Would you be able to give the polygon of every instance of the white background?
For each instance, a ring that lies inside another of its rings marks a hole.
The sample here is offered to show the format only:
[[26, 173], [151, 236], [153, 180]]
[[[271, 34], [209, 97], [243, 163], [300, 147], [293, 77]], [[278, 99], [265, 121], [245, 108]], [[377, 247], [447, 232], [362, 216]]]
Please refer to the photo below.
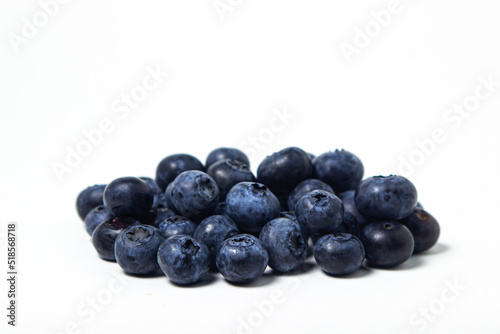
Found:
[[[464, 1], [430, 1], [402, 0], [386, 25], [381, 29], [370, 12], [389, 8], [388, 1], [220, 1], [231, 9], [219, 15], [212, 1], [71, 1], [46, 20], [38, 1], [9, 1], [0, 2], [1, 69], [0, 134], [1, 151], [0, 197], [2, 272], [6, 272], [6, 223], [18, 222], [19, 267], [18, 328], [6, 326], [7, 282], [1, 278], [1, 333], [166, 333], [499, 333], [498, 309], [499, 197], [500, 47], [498, 42], [500, 3], [492, 0]], [[266, 276], [248, 287], [234, 287], [215, 275], [211, 284], [188, 288], [175, 287], [164, 277], [142, 279], [125, 276], [117, 265], [98, 259], [74, 207], [76, 196], [85, 186], [128, 175], [153, 176], [158, 162], [169, 154], [183, 152], [194, 154], [203, 161], [212, 148], [243, 145], [251, 156], [253, 171], [267, 154], [288, 146], [298, 146], [316, 154], [342, 147], [356, 153], [365, 164], [366, 175], [402, 173], [416, 184], [421, 202], [439, 221], [443, 231], [438, 245], [425, 255], [417, 256], [396, 270], [363, 270], [349, 278], [338, 279], [324, 275], [316, 266], [299, 276]], [[68, 152], [86, 144], [82, 132], [95, 129], [108, 118], [113, 128], [59, 178], [53, 165], [66, 165]], [[138, 93], [149, 70], [159, 68], [169, 75], [127, 114], [120, 101], [123, 94]], [[425, 156], [416, 142], [428, 142], [434, 132], [441, 133], [439, 143], [428, 144]], [[448, 109], [467, 102], [471, 111], [459, 116]], [[346, 57], [340, 47], [354, 44], [355, 37], [359, 47], [351, 57]], [[276, 110], [291, 114], [285, 123], [275, 120]], [[401, 160], [411, 158], [414, 166], [401, 169]], [[363, 40], [358, 31], [368, 28], [372, 37]], [[481, 82], [489, 78], [497, 84], [488, 90]], [[34, 15], [40, 27], [29, 30]], [[448, 284], [459, 284], [456, 292], [449, 290]], [[90, 311], [93, 298], [99, 311]], [[248, 149], [253, 139], [259, 148]], [[255, 303], [267, 306], [263, 312]]]

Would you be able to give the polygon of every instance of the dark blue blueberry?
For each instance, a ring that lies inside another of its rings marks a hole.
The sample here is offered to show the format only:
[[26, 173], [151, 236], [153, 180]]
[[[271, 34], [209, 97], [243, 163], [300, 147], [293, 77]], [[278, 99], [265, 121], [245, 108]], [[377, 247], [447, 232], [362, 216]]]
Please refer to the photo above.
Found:
[[105, 206], [101, 205], [97, 207], [96, 207], [89, 212], [85, 218], [85, 222], [84, 220], [86, 230], [89, 235], [92, 235], [93, 232], [98, 225], [107, 220], [116, 216], [108, 209]]
[[166, 207], [176, 212], [176, 210], [174, 206], [172, 198], [172, 193], [171, 191], [173, 183], [172, 181], [167, 187], [165, 191], [165, 199]]
[[401, 221], [410, 231], [414, 238], [415, 245], [414, 249], [414, 253], [418, 253], [423, 252], [433, 247], [437, 243], [440, 233], [440, 227], [436, 219], [430, 214], [424, 210], [417, 207], [412, 214], [406, 218]]
[[314, 256], [317, 263], [326, 273], [337, 276], [341, 276], [351, 274], [360, 268], [364, 260], [365, 252], [363, 245], [358, 238], [350, 234], [339, 233], [325, 235], [318, 240], [314, 247]]
[[309, 156], [311, 161], [313, 161], [316, 157], [314, 154], [310, 153], [308, 153]]
[[194, 238], [204, 243], [209, 249], [211, 256], [211, 267], [215, 269], [215, 261], [217, 253], [224, 240], [239, 233], [239, 231], [235, 223], [226, 215], [214, 215], [204, 219], [198, 226], [194, 234]]
[[115, 257], [118, 264], [125, 272], [136, 275], [145, 275], [153, 273], [159, 269], [157, 259], [157, 255], [160, 244], [165, 240], [156, 227], [145, 225], [137, 225], [128, 227], [120, 233], [115, 242]]
[[218, 269], [226, 280], [235, 283], [249, 283], [259, 278], [264, 273], [269, 261], [269, 254], [259, 239], [249, 234], [241, 234], [231, 237], [224, 241], [220, 248], [216, 258], [216, 264]]
[[164, 191], [169, 184], [180, 174], [185, 171], [194, 170], [204, 171], [204, 168], [202, 164], [198, 159], [193, 156], [186, 154], [176, 154], [165, 157], [159, 164], [156, 171], [156, 181], [159, 187]]
[[317, 157], [313, 160], [314, 172], [314, 177], [330, 185], [336, 193], [338, 193], [356, 188], [362, 179], [364, 172], [364, 168], [362, 163], [358, 157], [351, 153], [342, 149], [343, 150], [336, 150], [333, 152], [327, 152]]
[[276, 218], [265, 225], [261, 231], [259, 237], [269, 254], [269, 266], [273, 269], [280, 272], [287, 272], [292, 271], [300, 266], [304, 261], [307, 255], [307, 251], [308, 245], [301, 228], [297, 221], [285, 218]]
[[212, 215], [225, 215], [226, 213], [226, 203], [224, 202], [219, 202], [212, 213]]
[[288, 206], [289, 210], [295, 210], [295, 205], [300, 198], [305, 195], [311, 191], [316, 190], [322, 190], [327, 191], [333, 194], [335, 194], [332, 188], [327, 184], [319, 180], [313, 179], [309, 179], [303, 181], [296, 186], [290, 194], [288, 198]]
[[342, 223], [344, 212], [342, 201], [337, 197], [331, 193], [323, 190], [315, 190], [306, 194], [299, 200], [295, 206], [295, 212], [299, 223], [303, 228], [308, 230], [310, 234], [322, 235], [337, 232]]
[[343, 232], [355, 235], [357, 237], [359, 237], [362, 230], [369, 222], [360, 214], [355, 205], [355, 190], [349, 190], [338, 194], [338, 197], [342, 200], [344, 207], [344, 215], [342, 225], [340, 230]]
[[172, 210], [168, 208], [160, 207], [159, 208], [155, 208], [151, 209], [146, 220], [143, 221], [144, 224], [150, 225], [155, 227], [158, 228], [161, 222], [170, 217], [176, 216], [176, 213]]
[[95, 185], [89, 187], [82, 191], [78, 195], [76, 203], [77, 211], [81, 219], [84, 220], [87, 214], [94, 208], [98, 206], [103, 205], [103, 193], [106, 185]]
[[205, 165], [207, 171], [210, 166], [219, 161], [228, 159], [238, 161], [250, 167], [250, 162], [246, 154], [240, 150], [235, 148], [231, 148], [221, 147], [211, 151], [207, 157]]
[[106, 220], [96, 227], [92, 235], [92, 242], [97, 252], [101, 258], [111, 261], [115, 261], [114, 247], [115, 241], [119, 234], [125, 229], [133, 225], [140, 225], [140, 223], [134, 219], [127, 217], [117, 217]]
[[414, 239], [409, 229], [402, 224], [394, 221], [382, 221], [372, 223], [366, 226], [361, 233], [361, 240], [365, 248], [367, 262], [369, 266], [384, 268], [389, 268], [394, 267], [404, 262], [410, 258], [414, 249]]
[[[281, 211], [279, 217], [284, 218], [286, 218], [294, 221], [298, 223], [298, 221], [294, 211]], [[301, 228], [304, 238], [307, 241], [309, 239], [310, 235], [309, 236], [309, 231], [301, 226], [299, 225]]]
[[279, 195], [284, 195], [289, 193], [302, 181], [311, 178], [313, 169], [312, 163], [308, 154], [301, 149], [296, 147], [289, 147], [291, 148], [286, 148], [267, 157], [260, 164], [257, 171], [257, 178], [258, 182], [262, 183], [269, 187], [274, 194]]
[[365, 179], [360, 184], [356, 192], [355, 199], [355, 204], [357, 209], [363, 216], [369, 220], [400, 220], [410, 215], [413, 211], [417, 203], [417, 191], [415, 187], [409, 180], [401, 176], [392, 175], [388, 176], [376, 176]]
[[114, 180], [106, 186], [103, 196], [105, 206], [111, 210], [116, 216], [128, 216], [140, 219], [146, 217], [153, 204], [153, 193], [147, 183], [140, 179], [135, 177], [123, 177]]
[[166, 202], [165, 195], [164, 191], [160, 188], [156, 182], [156, 181], [151, 178], [147, 177], [141, 177], [139, 178], [146, 182], [152, 191], [154, 195], [153, 200], [152, 208], [165, 207], [166, 207]]
[[279, 195], [275, 196], [277, 197], [280, 204], [280, 210], [283, 211], [289, 210], [288, 205], [288, 194], [284, 195]]
[[177, 215], [165, 219], [164, 221], [160, 223], [158, 228], [161, 234], [164, 238], [168, 238], [175, 235], [181, 235], [179, 234], [193, 236], [194, 233], [197, 227], [195, 223], [184, 217]]
[[210, 215], [217, 205], [219, 196], [219, 190], [217, 185], [213, 179], [203, 172], [197, 171], [188, 171], [180, 174], [172, 183], [171, 189], [170, 191], [172, 203], [178, 213], [183, 216], [192, 220], [198, 221]]
[[220, 160], [214, 163], [208, 168], [207, 173], [217, 184], [219, 188], [219, 200], [224, 201], [227, 194], [234, 185], [241, 182], [255, 182], [255, 177], [247, 165], [235, 160], [227, 160]]
[[203, 279], [208, 272], [210, 265], [210, 254], [206, 245], [190, 236], [182, 235], [177, 235], [169, 238], [162, 243], [158, 251], [158, 262], [160, 267], [166, 276], [173, 282], [177, 284], [184, 285], [195, 283]]
[[226, 200], [226, 213], [237, 225], [240, 230], [256, 233], [259, 233], [264, 225], [271, 220], [278, 217], [280, 212], [280, 204], [278, 198], [264, 185], [259, 183], [243, 182], [234, 186], [228, 194]]

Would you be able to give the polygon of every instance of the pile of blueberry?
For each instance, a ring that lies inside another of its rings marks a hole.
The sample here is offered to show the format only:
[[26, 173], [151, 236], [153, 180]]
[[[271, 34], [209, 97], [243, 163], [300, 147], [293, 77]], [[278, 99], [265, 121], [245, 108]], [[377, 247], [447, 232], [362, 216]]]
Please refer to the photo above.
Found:
[[91, 186], [80, 193], [77, 200], [77, 208], [99, 256], [105, 260], [116, 261], [125, 272], [135, 275], [150, 275], [161, 269], [172, 282], [183, 285], [198, 282], [206, 276], [209, 270], [218, 270], [226, 280], [235, 283], [249, 283], [259, 278], [268, 266], [278, 272], [290, 272], [298, 269], [306, 260], [310, 239], [314, 247], [314, 258], [323, 271], [334, 276], [348, 275], [359, 269], [365, 261], [369, 267], [392, 268], [408, 260], [413, 254], [425, 251], [436, 244], [440, 231], [438, 222], [419, 205], [415, 186], [406, 178], [394, 175], [369, 177], [363, 180], [364, 168], [359, 158], [346, 150], [338, 150], [315, 157], [296, 147], [290, 147], [266, 157], [258, 167], [256, 178], [249, 168], [249, 159], [242, 151], [232, 148], [218, 148], [210, 153], [204, 166], [197, 158], [187, 154], [170, 155], [161, 161], [157, 168], [155, 181], [151, 178], [121, 177], [106, 185]]

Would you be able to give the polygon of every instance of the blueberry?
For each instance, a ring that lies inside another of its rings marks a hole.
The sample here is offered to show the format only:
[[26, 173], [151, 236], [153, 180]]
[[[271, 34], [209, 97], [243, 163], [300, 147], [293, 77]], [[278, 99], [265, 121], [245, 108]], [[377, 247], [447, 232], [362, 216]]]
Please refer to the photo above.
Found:
[[109, 208], [116, 216], [128, 216], [140, 219], [146, 217], [153, 204], [153, 193], [145, 181], [135, 177], [123, 177], [114, 180], [109, 184], [106, 187], [103, 194], [105, 206]]
[[259, 183], [243, 182], [234, 186], [228, 194], [226, 200], [226, 214], [236, 223], [240, 230], [249, 232], [258, 233], [266, 223], [273, 219], [278, 217], [280, 212], [280, 204], [278, 198], [264, 185]]
[[269, 256], [267, 251], [259, 239], [249, 234], [242, 234], [231, 237], [224, 241], [220, 248], [216, 257], [216, 264], [218, 269], [226, 280], [235, 283], [249, 283], [259, 278], [264, 273], [269, 261]]
[[288, 206], [289, 210], [294, 210], [295, 205], [300, 198], [309, 192], [315, 190], [322, 190], [327, 191], [333, 194], [335, 194], [332, 188], [327, 184], [319, 180], [313, 179], [309, 179], [303, 181], [296, 186], [293, 190], [288, 197]]
[[279, 217], [286, 218], [297, 221], [296, 215], [295, 215], [294, 211], [281, 211], [279, 215]]
[[172, 181], [167, 187], [165, 191], [165, 199], [166, 207], [176, 212], [175, 206], [174, 206], [172, 198], [172, 191], [171, 193], [173, 183]]
[[314, 173], [314, 177], [330, 185], [334, 191], [338, 193], [356, 188], [362, 179], [364, 172], [364, 168], [362, 163], [358, 157], [351, 153], [342, 149], [343, 150], [336, 150], [333, 152], [328, 152], [316, 157], [313, 161]]
[[410, 231], [414, 238], [415, 245], [414, 249], [414, 253], [419, 253], [427, 250], [433, 247], [437, 243], [440, 233], [440, 227], [436, 219], [430, 214], [424, 210], [417, 207], [412, 214], [401, 221]]
[[422, 204], [419, 202], [417, 202], [416, 207], [417, 208], [424, 209]]
[[273, 269], [280, 272], [289, 272], [299, 267], [304, 261], [307, 255], [307, 251], [308, 245], [301, 228], [297, 221], [285, 218], [276, 218], [265, 225], [261, 231], [259, 237], [269, 254], [269, 266]]
[[127, 273], [138, 275], [144, 275], [153, 273], [159, 269], [157, 258], [157, 254], [160, 244], [165, 240], [156, 227], [145, 225], [137, 225], [128, 227], [120, 233], [115, 242], [115, 258], [120, 267]]
[[372, 223], [366, 226], [361, 233], [361, 240], [365, 248], [367, 262], [369, 266], [387, 268], [394, 267], [404, 262], [410, 258], [414, 249], [414, 239], [409, 229], [402, 224], [394, 221], [383, 221]]
[[286, 148], [267, 157], [260, 164], [257, 171], [257, 178], [258, 182], [265, 184], [271, 191], [277, 195], [282, 195], [290, 193], [300, 182], [311, 177], [313, 169], [311, 160], [309, 155], [301, 149], [296, 147], [289, 147], [291, 148]]
[[217, 184], [219, 188], [219, 200], [224, 201], [227, 194], [233, 186], [240, 182], [255, 182], [255, 177], [247, 165], [235, 160], [227, 160], [220, 160], [214, 163], [208, 168], [207, 173]]
[[314, 154], [310, 153], [308, 153], [309, 156], [311, 161], [313, 161], [316, 157]]
[[204, 219], [197, 227], [194, 233], [194, 238], [204, 243], [209, 249], [211, 256], [211, 267], [215, 269], [215, 258], [220, 247], [224, 240], [239, 233], [239, 231], [235, 223], [226, 215], [214, 215]]
[[168, 238], [175, 235], [180, 235], [178, 234], [193, 236], [195, 230], [196, 230], [197, 226], [195, 223], [184, 217], [177, 215], [165, 219], [164, 221], [160, 223], [158, 228], [161, 234], [164, 238]]
[[218, 202], [219, 194], [218, 186], [212, 178], [203, 172], [197, 171], [187, 171], [178, 175], [172, 183], [171, 192], [170, 190], [172, 203], [178, 213], [187, 218], [198, 221], [208, 216], [215, 208]]
[[114, 218], [115, 216], [111, 211], [101, 204], [100, 206], [96, 207], [89, 212], [86, 216], [84, 221], [86, 230], [89, 235], [92, 235], [93, 232], [98, 225], [107, 220], [111, 218]]
[[363, 262], [365, 254], [364, 246], [358, 238], [350, 234], [343, 233], [325, 235], [318, 240], [314, 247], [314, 256], [317, 263], [326, 273], [337, 276], [341, 276], [351, 274], [360, 268]]
[[295, 206], [295, 212], [299, 223], [303, 228], [308, 230], [312, 234], [322, 235], [337, 232], [342, 223], [344, 212], [342, 201], [337, 197], [331, 193], [323, 190], [315, 190], [306, 194], [299, 200]]
[[164, 191], [160, 188], [156, 182], [156, 181], [151, 178], [147, 177], [141, 177], [139, 178], [146, 182], [152, 191], [153, 193], [153, 202], [152, 207], [155, 208], [162, 207], [166, 207], [166, 200]]
[[212, 215], [225, 215], [226, 213], [226, 203], [224, 202], [219, 202], [215, 208], [212, 213]]
[[342, 200], [344, 208], [344, 215], [341, 230], [343, 232], [355, 235], [357, 237], [359, 237], [362, 230], [369, 222], [360, 214], [355, 205], [355, 190], [349, 190], [338, 194], [338, 197]]
[[196, 158], [190, 155], [186, 154], [175, 154], [166, 157], [161, 161], [157, 167], [156, 174], [156, 181], [159, 187], [164, 191], [169, 184], [180, 174], [185, 171], [194, 170], [204, 171], [204, 168], [201, 162]]
[[160, 267], [166, 276], [173, 282], [177, 284], [184, 285], [195, 283], [203, 279], [208, 272], [210, 265], [210, 254], [206, 245], [190, 236], [182, 235], [177, 235], [169, 238], [162, 243], [158, 251], [158, 262]]
[[288, 205], [288, 194], [284, 195], [279, 195], [275, 196], [277, 197], [280, 204], [280, 210], [283, 211], [289, 210]]
[[176, 213], [172, 210], [168, 208], [158, 207], [159, 208], [154, 208], [149, 211], [148, 218], [142, 223], [158, 228], [161, 222], [170, 217], [176, 216]]
[[117, 217], [106, 220], [96, 227], [92, 235], [92, 242], [99, 256], [104, 259], [111, 261], [115, 261], [114, 246], [115, 241], [119, 234], [125, 229], [133, 225], [140, 225], [140, 223], [134, 219], [127, 217]]
[[84, 220], [87, 214], [94, 208], [100, 205], [103, 205], [103, 193], [106, 185], [95, 185], [89, 187], [82, 191], [78, 195], [76, 203], [77, 211], [81, 219]]
[[401, 176], [392, 175], [388, 176], [376, 176], [365, 179], [360, 184], [356, 192], [355, 199], [355, 204], [358, 210], [363, 216], [369, 220], [400, 220], [410, 215], [413, 211], [417, 203], [417, 192], [415, 187], [409, 180]]
[[230, 148], [222, 147], [214, 150], [209, 153], [206, 160], [205, 166], [207, 170], [210, 166], [219, 161], [228, 159], [238, 161], [245, 165], [250, 166], [250, 162], [246, 154], [240, 150], [235, 148]]

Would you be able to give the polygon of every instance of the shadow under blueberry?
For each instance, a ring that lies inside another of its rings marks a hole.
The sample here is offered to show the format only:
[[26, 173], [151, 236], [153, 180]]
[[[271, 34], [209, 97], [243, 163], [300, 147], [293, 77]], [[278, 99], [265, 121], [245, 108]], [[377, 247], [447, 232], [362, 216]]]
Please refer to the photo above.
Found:
[[154, 278], [165, 277], [164, 273], [160, 270], [158, 268], [158, 270], [152, 273], [144, 275], [134, 274], [128, 273], [124, 271], [123, 272], [126, 276], [143, 279], [150, 279]]
[[423, 264], [423, 260], [418, 256], [412, 255], [408, 260], [401, 264], [395, 267], [386, 268], [382, 267], [378, 267], [372, 266], [372, 267], [367, 264], [366, 263], [367, 267], [379, 270], [396, 271], [398, 271], [411, 270], [421, 266]]
[[271, 269], [270, 274], [274, 275], [275, 276], [294, 276], [298, 275], [305, 274], [313, 270], [315, 266], [315, 262], [311, 261], [306, 261], [298, 268], [290, 272], [281, 272], [274, 270]]
[[342, 279], [352, 279], [364, 277], [369, 275], [373, 273], [373, 269], [363, 266], [356, 271], [355, 272], [348, 275], [341, 275], [343, 276], [334, 275], [327, 273], [323, 271], [323, 273], [330, 277]]
[[226, 280], [227, 283], [231, 285], [236, 287], [247, 288], [252, 288], [265, 286], [270, 284], [276, 279], [275, 275], [274, 275], [269, 272], [265, 272], [261, 277], [256, 280], [249, 283], [239, 283], [231, 282]]
[[164, 275], [165, 279], [167, 279], [170, 284], [176, 287], [185, 288], [189, 289], [190, 288], [198, 288], [203, 287], [209, 285], [215, 281], [216, 279], [215, 275], [209, 272], [205, 277], [204, 279], [198, 282], [190, 284], [184, 285], [175, 283], [170, 280]]

